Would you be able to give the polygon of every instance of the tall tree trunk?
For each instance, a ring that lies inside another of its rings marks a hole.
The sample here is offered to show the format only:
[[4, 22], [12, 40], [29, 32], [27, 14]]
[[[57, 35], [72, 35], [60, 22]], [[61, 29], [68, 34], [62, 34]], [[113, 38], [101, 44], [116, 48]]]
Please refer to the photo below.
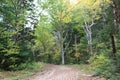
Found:
[[92, 45], [92, 35], [91, 26], [87, 25], [89, 26], [85, 25], [84, 29], [86, 33], [87, 38], [89, 47], [89, 55], [92, 55], [93, 54]]
[[64, 56], [65, 52], [64, 54], [64, 49], [62, 47], [62, 63], [64, 66], [65, 63]]
[[[117, 53], [115, 43], [115, 38], [114, 34], [112, 34], [110, 35], [111, 39], [112, 51], [111, 57], [113, 60], [112, 64], [117, 65], [115, 66], [119, 66], [119, 63], [116, 58], [116, 51]], [[118, 67], [116, 67], [116, 70], [118, 70]]]
[[61, 42], [61, 48], [62, 60], [62, 64], [65, 64], [64, 55], [65, 57], [64, 53], [65, 55], [64, 47], [63, 38], [62, 31], [61, 34], [61, 40], [60, 38]]
[[92, 50], [93, 52], [92, 47], [92, 32], [91, 28], [94, 24], [93, 16], [92, 18], [92, 22], [89, 24], [86, 20], [86, 15], [84, 15], [84, 25], [85, 23], [84, 28], [87, 38], [89, 47], [89, 55], [92, 55], [93, 54]]
[[112, 48], [112, 55], [115, 59], [116, 55], [115, 57], [116, 53], [116, 48], [115, 43], [115, 39], [113, 34], [109, 35], [111, 36], [111, 40]]
[[120, 23], [120, 8], [119, 10], [120, 6], [119, 3], [120, 5], [120, 1], [118, 0], [112, 0], [112, 5], [114, 16], [115, 20], [116, 18], [117, 23]]
[[89, 52], [90, 50], [90, 55], [94, 54], [93, 53], [92, 46], [92, 44], [89, 44], [89, 50], [90, 48]]
[[61, 29], [59, 32], [58, 30], [58, 35], [60, 44], [61, 54], [62, 64], [65, 64], [64, 56], [65, 52], [63, 39], [63, 35]]
[[89, 31], [90, 29], [89, 36], [89, 50], [90, 48], [89, 52], [90, 50], [90, 55], [94, 54], [93, 53], [92, 46], [92, 35], [91, 26], [90, 28]]

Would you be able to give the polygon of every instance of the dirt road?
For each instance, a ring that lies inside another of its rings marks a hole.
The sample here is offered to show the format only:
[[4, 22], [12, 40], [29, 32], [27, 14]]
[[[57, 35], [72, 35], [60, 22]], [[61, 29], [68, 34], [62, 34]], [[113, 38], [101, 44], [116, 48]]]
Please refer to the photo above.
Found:
[[82, 72], [68, 67], [62, 66], [52, 65], [49, 64], [45, 65], [45, 71], [37, 73], [34, 75], [28, 78], [24, 79], [21, 80], [103, 80], [105, 79], [101, 79], [97, 77], [92, 77], [92, 75], [88, 75]]

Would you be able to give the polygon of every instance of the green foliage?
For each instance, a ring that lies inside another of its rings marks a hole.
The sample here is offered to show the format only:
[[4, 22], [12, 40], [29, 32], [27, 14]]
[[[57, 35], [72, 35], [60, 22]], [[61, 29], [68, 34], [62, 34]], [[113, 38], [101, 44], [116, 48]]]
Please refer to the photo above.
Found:
[[[119, 30], [118, 26], [119, 20], [118, 0], [115, 1], [115, 6], [117, 6], [115, 10], [111, 8], [109, 4], [111, 0], [78, 0], [78, 4], [71, 4], [71, 0], [39, 0], [40, 4], [40, 8], [44, 10], [40, 12], [40, 18], [37, 24], [34, 23], [36, 16], [37, 10], [32, 3], [33, 0], [1, 0], [0, 3], [0, 58], [0, 68], [3, 69], [8, 70], [35, 69], [37, 72], [37, 68], [41, 68], [44, 67], [40, 64], [34, 63], [32, 63], [34, 58], [34, 61], [39, 61], [43, 62], [48, 63], [60, 64], [62, 59], [61, 58], [62, 52], [64, 52], [65, 62], [67, 64], [73, 64], [88, 63], [88, 59], [90, 58], [89, 62], [90, 62], [92, 67], [93, 67], [96, 74], [97, 75], [103, 76], [108, 79], [115, 80], [119, 79], [120, 71], [120, 55], [119, 38], [120, 40]], [[89, 48], [86, 37], [84, 28], [83, 27], [85, 24], [89, 26], [92, 21], [92, 19], [95, 24], [91, 27], [91, 30], [86, 30], [91, 32], [92, 37], [92, 41], [93, 55], [89, 55]], [[27, 26], [31, 26], [32, 25], [36, 26], [32, 29], [25, 27]], [[112, 35], [114, 37], [114, 41], [110, 40]], [[113, 14], [113, 10], [117, 12]], [[30, 25], [26, 25], [27, 23], [31, 23]], [[114, 52], [113, 48], [117, 50]], [[118, 22], [116, 22], [112, 20], [116, 20]], [[114, 42], [115, 46], [112, 46]], [[33, 67], [36, 66], [39, 65], [39, 67]], [[30, 19], [30, 21], [28, 20], [26, 19]], [[115, 18], [113, 16], [114, 14]], [[34, 11], [35, 8], [35, 12]]]
[[[38, 62], [34, 63], [36, 62], [32, 62], [30, 63], [24, 63], [20, 65], [19, 66], [19, 70], [15, 71], [3, 71], [3, 69], [0, 73], [0, 76], [4, 78], [4, 80], [14, 80], [26, 78], [33, 75], [37, 72], [43, 71], [44, 63]], [[18, 67], [17, 66], [17, 68], [18, 68]], [[23, 69], [24, 69], [24, 70], [23, 71]]]
[[0, 68], [7, 70], [16, 70], [16, 67], [22, 63], [26, 62], [26, 60], [27, 62], [29, 58], [30, 60], [31, 48], [32, 41], [33, 37], [32, 34], [33, 32], [29, 29], [31, 28], [25, 28], [26, 24], [25, 24], [27, 21], [25, 15], [26, 17], [26, 11], [27, 11], [29, 7], [30, 8], [29, 4], [31, 3], [26, 3], [30, 0], [24, 0], [23, 2], [19, 0], [10, 0], [4, 1], [2, 0], [0, 3], [0, 19], [1, 17], [0, 24], [0, 34], [1, 32], [0, 37]]
[[52, 62], [55, 64], [61, 64], [61, 54], [57, 52], [53, 54], [52, 58]]
[[119, 79], [118, 75], [120, 74], [116, 73], [116, 67], [117, 67], [114, 62], [115, 61], [111, 59], [103, 53], [102, 53], [98, 55], [94, 55], [93, 58], [92, 56], [90, 60], [91, 66], [95, 72], [95, 75], [97, 75], [105, 77], [107, 79], [114, 80], [118, 80]]
[[88, 64], [68, 64], [67, 66], [71, 67], [75, 69], [83, 71], [87, 74], [93, 74], [93, 72], [92, 67]]
[[59, 64], [61, 63], [61, 54], [57, 52], [54, 52], [50, 53], [40, 53], [39, 57], [39, 61], [46, 63], [50, 63]]
[[29, 70], [33, 70], [37, 72], [39, 68], [41, 70], [42, 70], [44, 65], [42, 64], [44, 63], [36, 62], [33, 62], [29, 63], [23, 63], [20, 65], [18, 67], [19, 70], [25, 69], [26, 71], [26, 69]]

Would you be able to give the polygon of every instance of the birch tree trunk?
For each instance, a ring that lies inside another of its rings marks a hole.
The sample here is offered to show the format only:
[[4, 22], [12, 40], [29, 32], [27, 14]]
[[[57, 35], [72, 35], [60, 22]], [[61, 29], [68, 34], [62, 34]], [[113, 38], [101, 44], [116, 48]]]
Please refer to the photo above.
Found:
[[[72, 39], [72, 38], [71, 36], [69, 40], [65, 45], [65, 40], [67, 40], [68, 32], [65, 33], [65, 35], [63, 35], [63, 29], [59, 29], [61, 30], [58, 30], [55, 32], [56, 38], [57, 36], [56, 40], [56, 44], [59, 44], [60, 46], [60, 50], [61, 56], [62, 62], [61, 60], [62, 64], [65, 64], [65, 53], [68, 48], [70, 43]], [[71, 34], [72, 36], [72, 31]]]
[[60, 33], [59, 36], [60, 34], [59, 39], [60, 37], [60, 42], [61, 52], [62, 64], [65, 64], [65, 60], [64, 55], [65, 53], [64, 48], [63, 35], [62, 31], [58, 32]]
[[65, 57], [64, 53], [65, 55], [64, 49], [62, 44], [61, 50], [62, 48], [61, 52], [62, 50], [62, 63], [64, 66], [65, 62], [65, 58], [63, 57]]
[[89, 23], [87, 23], [86, 18], [86, 16], [84, 16], [84, 25], [85, 23], [84, 28], [87, 38], [89, 47], [89, 52], [91, 56], [93, 54], [92, 43], [92, 32], [91, 27], [94, 25], [93, 18], [91, 24]]

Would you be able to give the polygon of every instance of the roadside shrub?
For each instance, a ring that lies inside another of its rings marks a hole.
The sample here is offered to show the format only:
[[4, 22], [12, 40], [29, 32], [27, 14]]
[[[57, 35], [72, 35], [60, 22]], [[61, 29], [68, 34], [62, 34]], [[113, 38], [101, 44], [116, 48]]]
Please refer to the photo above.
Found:
[[25, 69], [34, 70], [38, 70], [38, 69], [42, 70], [44, 66], [44, 64], [39, 62], [33, 62], [31, 63], [24, 63], [18, 66], [18, 69], [21, 70]]
[[104, 54], [98, 54], [100, 55], [95, 55], [89, 60], [91, 64], [91, 68], [92, 66], [94, 71], [95, 71], [95, 75], [98, 76], [98, 75], [101, 76], [105, 77], [106, 79], [113, 80], [118, 80], [116, 76], [117, 76], [116, 71], [116, 65], [114, 64], [112, 59], [108, 57]]
[[53, 63], [56, 64], [61, 64], [61, 54], [56, 52], [57, 53], [54, 53], [52, 60]]

